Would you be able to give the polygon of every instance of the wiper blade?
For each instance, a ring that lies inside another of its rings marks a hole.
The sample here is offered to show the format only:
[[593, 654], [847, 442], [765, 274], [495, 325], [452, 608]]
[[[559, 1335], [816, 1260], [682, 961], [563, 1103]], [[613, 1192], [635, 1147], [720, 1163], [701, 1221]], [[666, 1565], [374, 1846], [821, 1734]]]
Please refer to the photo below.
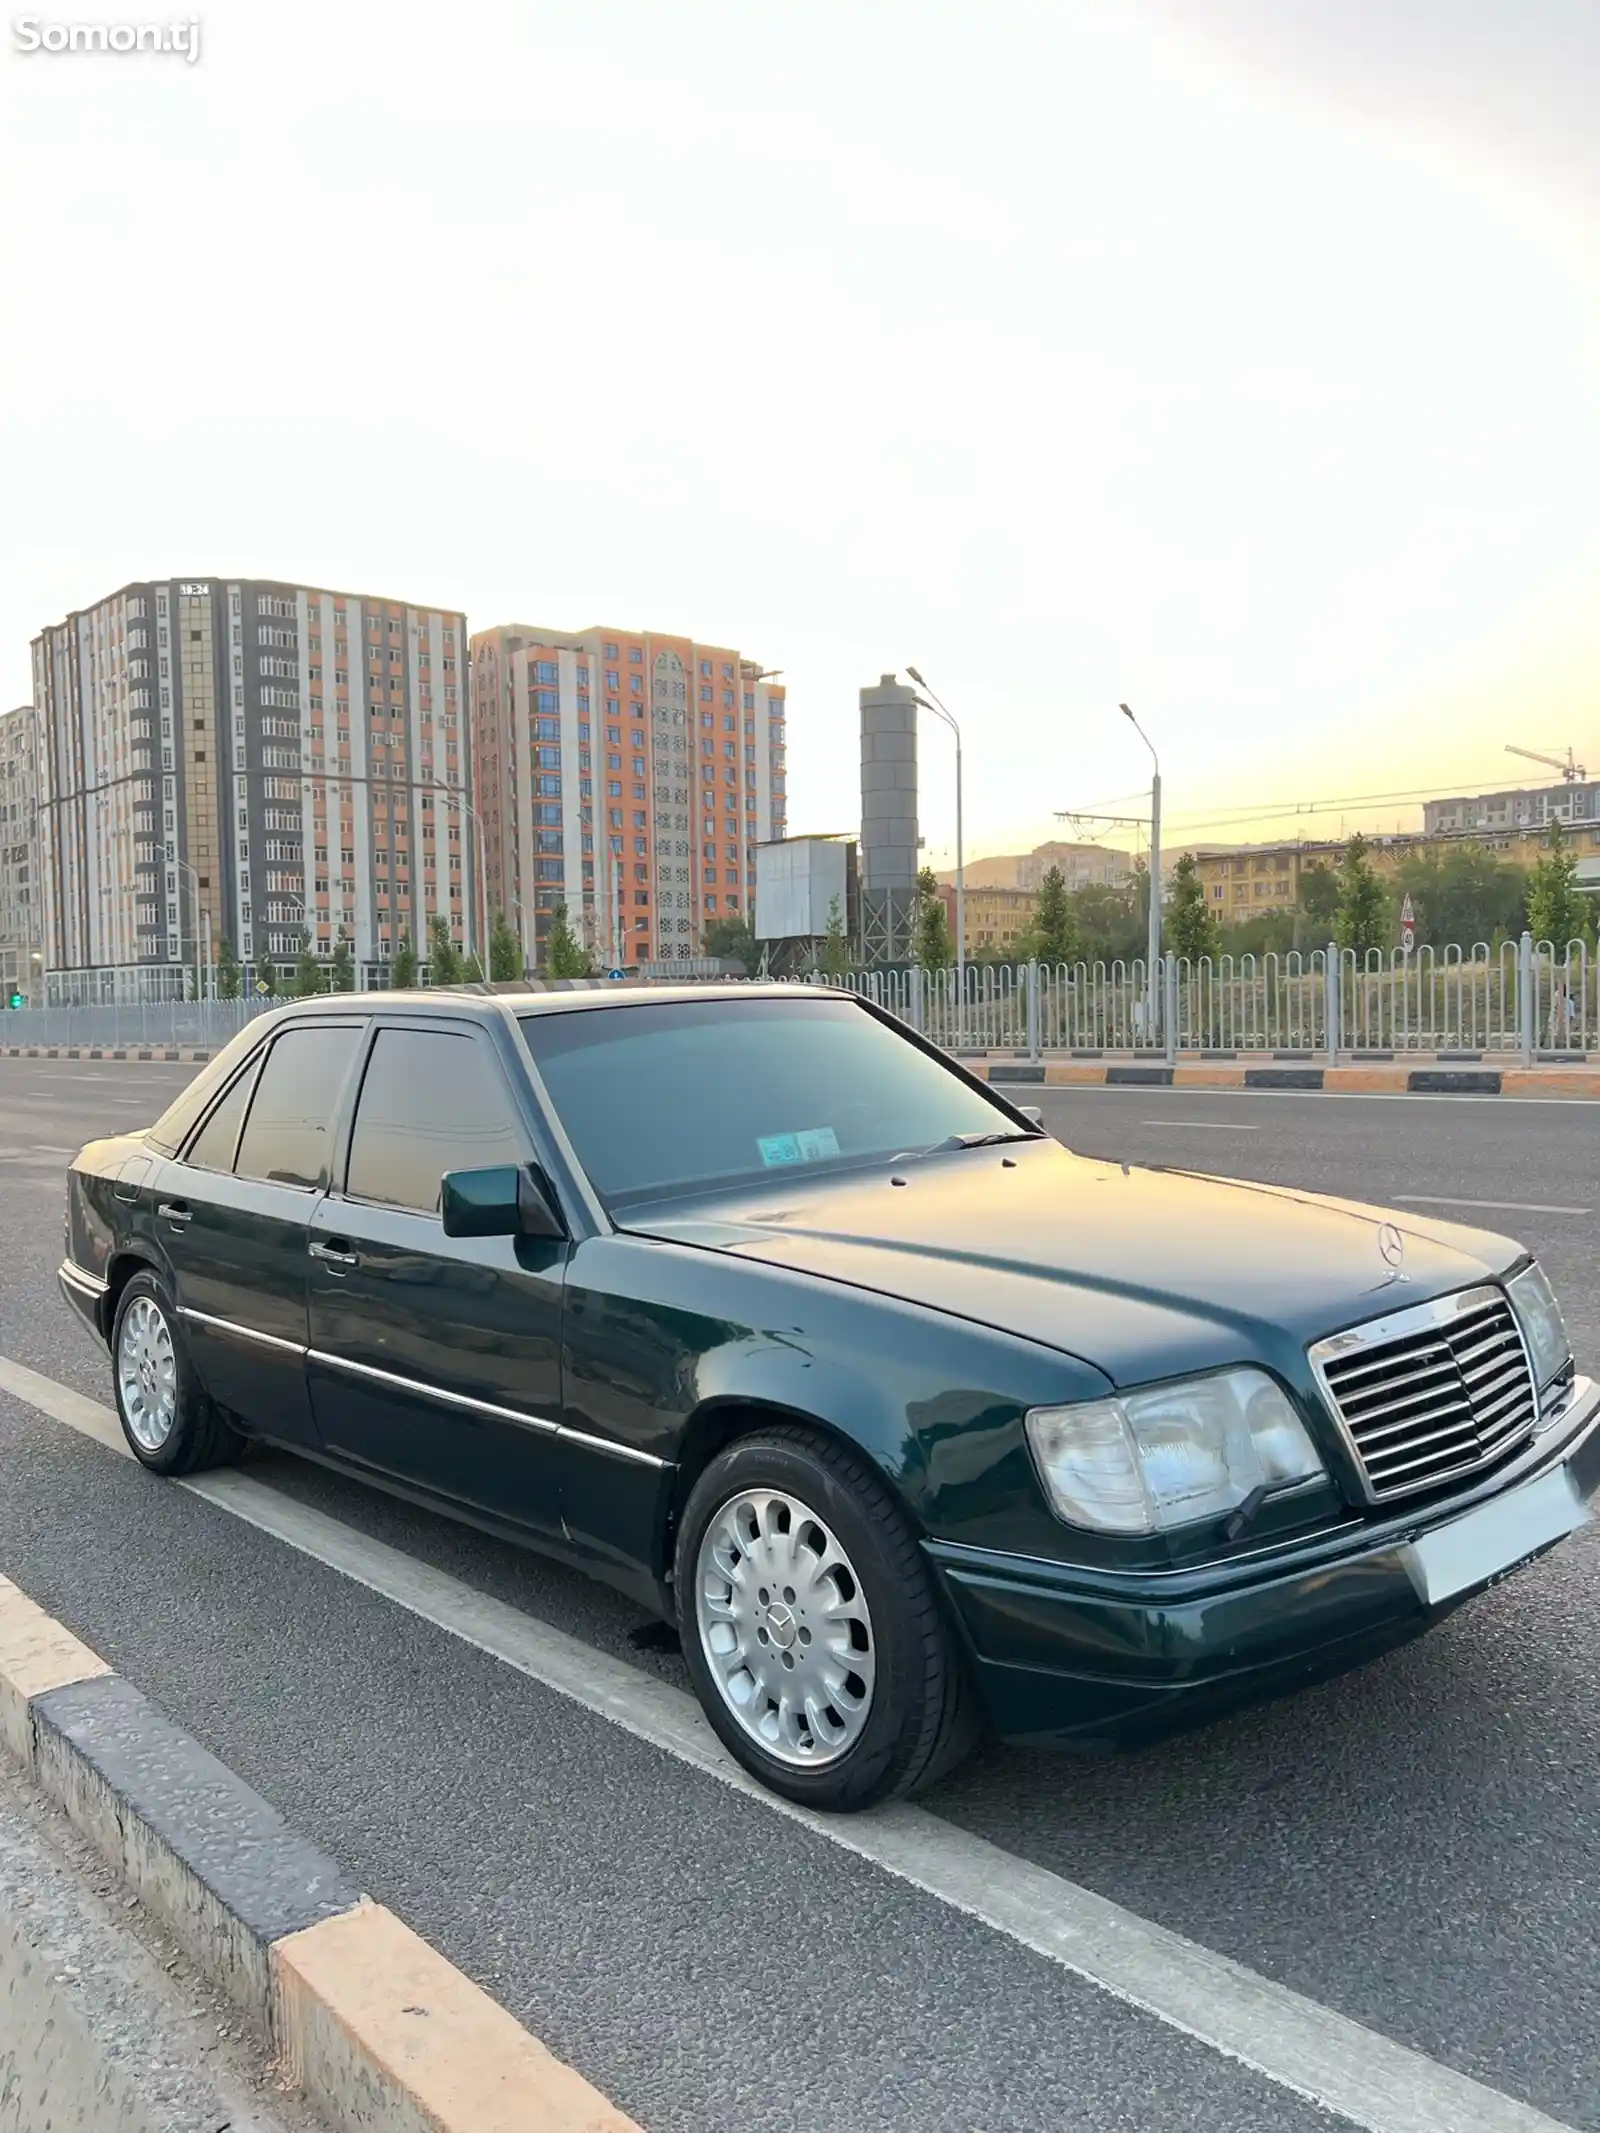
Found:
[[952, 1135], [924, 1152], [933, 1153], [978, 1148], [1015, 1142], [1040, 1136], [1034, 1133], [1005, 1130]]

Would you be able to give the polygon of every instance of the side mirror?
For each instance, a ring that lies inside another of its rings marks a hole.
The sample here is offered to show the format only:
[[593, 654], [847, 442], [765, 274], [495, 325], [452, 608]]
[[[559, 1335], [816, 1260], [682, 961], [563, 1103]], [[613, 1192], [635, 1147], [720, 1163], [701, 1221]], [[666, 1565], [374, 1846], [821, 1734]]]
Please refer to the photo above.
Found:
[[508, 1165], [447, 1173], [442, 1180], [440, 1210], [445, 1235], [466, 1238], [506, 1236], [561, 1238], [567, 1233], [545, 1184], [531, 1166]]
[[1043, 1127], [1043, 1113], [1041, 1107], [1034, 1105], [1020, 1105], [1016, 1107], [1023, 1117], [1036, 1126]]

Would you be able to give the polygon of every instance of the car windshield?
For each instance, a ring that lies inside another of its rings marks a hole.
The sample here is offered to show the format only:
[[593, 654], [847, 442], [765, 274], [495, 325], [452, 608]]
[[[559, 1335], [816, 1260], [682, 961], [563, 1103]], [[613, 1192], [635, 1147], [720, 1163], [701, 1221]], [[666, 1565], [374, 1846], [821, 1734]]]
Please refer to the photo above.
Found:
[[780, 1179], [985, 1137], [1027, 1132], [993, 1102], [854, 1001], [804, 997], [728, 999], [547, 1012], [521, 1018], [523, 1032], [558, 1114], [602, 1202], [611, 1209], [711, 1187]]

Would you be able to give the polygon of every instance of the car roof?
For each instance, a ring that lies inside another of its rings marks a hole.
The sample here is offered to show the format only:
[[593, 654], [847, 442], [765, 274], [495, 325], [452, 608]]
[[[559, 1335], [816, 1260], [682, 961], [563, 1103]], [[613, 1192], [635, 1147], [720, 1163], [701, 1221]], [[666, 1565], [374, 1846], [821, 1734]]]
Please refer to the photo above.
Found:
[[648, 980], [581, 982], [555, 991], [536, 982], [317, 995], [281, 1003], [272, 1018], [275, 1022], [297, 1017], [393, 1010], [460, 1013], [465, 1010], [485, 1020], [500, 1014], [520, 1015], [691, 1001], [853, 997], [837, 989], [805, 984], [762, 981], [659, 982]]

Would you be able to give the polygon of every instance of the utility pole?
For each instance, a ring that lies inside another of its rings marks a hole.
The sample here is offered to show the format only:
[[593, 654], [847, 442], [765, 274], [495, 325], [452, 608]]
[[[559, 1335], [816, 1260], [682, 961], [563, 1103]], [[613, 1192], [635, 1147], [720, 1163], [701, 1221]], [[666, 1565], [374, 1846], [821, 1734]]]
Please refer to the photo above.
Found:
[[1150, 863], [1150, 900], [1147, 959], [1147, 1034], [1153, 1042], [1158, 1020], [1160, 994], [1158, 976], [1161, 953], [1161, 910], [1162, 890], [1160, 832], [1161, 778], [1157, 753], [1129, 706], [1123, 702], [1119, 707], [1151, 752], [1153, 768], [1151, 792]]
[[956, 720], [915, 667], [908, 665], [906, 670], [916, 684], [928, 693], [926, 698], [920, 697], [916, 700], [943, 720], [952, 732], [955, 741], [956, 899], [956, 956], [958, 992], [964, 1015], [966, 951], [964, 888], [963, 799], [963, 764], [961, 730]]

